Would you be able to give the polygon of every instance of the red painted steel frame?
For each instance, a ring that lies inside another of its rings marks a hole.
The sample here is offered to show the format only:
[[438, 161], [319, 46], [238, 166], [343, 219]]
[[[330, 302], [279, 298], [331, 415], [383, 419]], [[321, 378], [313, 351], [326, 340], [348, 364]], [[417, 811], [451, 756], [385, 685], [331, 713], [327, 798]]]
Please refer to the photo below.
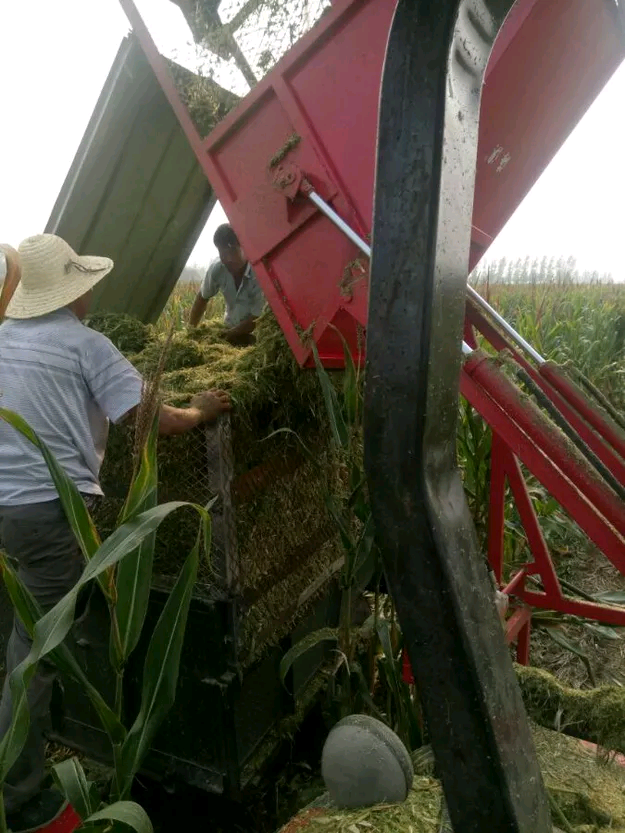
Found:
[[[531, 627], [531, 608], [549, 609], [613, 625], [625, 626], [625, 609], [573, 598], [564, 595], [522, 472], [520, 462], [543, 484], [569, 514], [621, 572], [625, 573], [625, 539], [600, 511], [600, 506], [609, 514], [618, 510], [617, 525], [621, 529], [625, 520], [625, 508], [601, 482], [584, 482], [584, 493], [578, 487], [579, 466], [570, 466], [568, 478], [565, 470], [576, 453], [558, 433], [544, 428], [537, 419], [540, 415], [531, 409], [515, 407], [517, 391], [495, 363], [478, 354], [467, 359], [461, 375], [461, 392], [492, 428], [492, 433], [488, 542], [488, 558], [500, 586], [503, 576], [506, 487], [510, 487], [533, 559], [514, 575], [503, 590], [517, 605], [505, 624], [507, 641], [517, 643], [517, 661], [528, 664]], [[403, 674], [407, 682], [413, 681], [408, 661], [404, 655]], [[540, 582], [541, 590], [531, 590], [527, 588], [527, 578]]]
[[[505, 593], [524, 605], [553, 610], [614, 625], [625, 626], [625, 609], [564, 596], [520, 467], [519, 460], [545, 485], [562, 506], [621, 572], [625, 572], [625, 540], [598, 510], [593, 498], [606, 497], [591, 489], [582, 494], [559, 465], [572, 450], [556, 434], [534, 437], [538, 442], [532, 442], [536, 415], [530, 410], [509, 408], [511, 383], [491, 362], [477, 360], [480, 372], [476, 374], [476, 359], [468, 358], [461, 379], [461, 392], [492, 427], [491, 472], [488, 543], [488, 557], [498, 581], [502, 582], [506, 485], [510, 487], [526, 535], [533, 560], [516, 573], [504, 589]], [[528, 663], [531, 616], [528, 607], [518, 609], [507, 622], [508, 641], [517, 640], [517, 659], [523, 663]], [[528, 590], [526, 584], [527, 577], [541, 580], [542, 590]], [[625, 507], [621, 508], [621, 516], [625, 515]]]
[[[227, 214], [256, 269], [261, 284], [299, 362], [310, 359], [309, 338], [316, 342], [323, 362], [328, 366], [342, 366], [342, 344], [331, 324], [339, 328], [357, 352], [358, 326], [365, 325], [367, 313], [367, 279], [345, 283], [346, 273], [359, 252], [306, 198], [288, 199], [275, 187], [269, 161], [294, 132], [302, 139], [284, 161], [299, 170], [361, 236], [370, 232], [380, 76], [395, 0], [337, 0], [319, 22], [203, 142], [198, 135], [133, 1], [120, 0], [155, 72]], [[518, 0], [494, 47], [483, 91], [472, 236], [471, 268], [477, 262], [625, 55], [609, 0]], [[529, 60], [538, 53], [541, 61]]]
[[[465, 339], [473, 348], [477, 347], [473, 326], [498, 352], [505, 351], [509, 352], [520, 366], [549, 398], [585, 443], [605, 465], [619, 482], [625, 485], [625, 438], [616, 427], [607, 422], [593, 407], [586, 396], [571, 382], [560, 374], [557, 367], [550, 362], [546, 362], [537, 370], [526, 359], [480, 310], [472, 301], [467, 301]], [[552, 383], [552, 379], [556, 381], [555, 387]]]
[[508, 448], [547, 489], [566, 511], [621, 572], [625, 572], [625, 539], [606, 519], [594, 502], [594, 498], [601, 497], [600, 493], [591, 486], [588, 494], [581, 492], [575, 482], [570, 479], [559, 466], [565, 456], [573, 453], [561, 437], [558, 441], [557, 435], [535, 442], [526, 430], [534, 431], [530, 424], [535, 417], [531, 412], [510, 414], [495, 398], [500, 386], [505, 388], [510, 382], [488, 364], [482, 370], [479, 380], [465, 370], [461, 375], [460, 386], [462, 394], [500, 437], [504, 438]]
[[550, 384], [554, 389], [571, 403], [593, 428], [601, 434], [621, 456], [625, 459], [625, 437], [618, 427], [609, 423], [589, 401], [586, 395], [569, 379], [563, 374], [558, 366], [552, 362], [545, 362], [540, 368], [540, 373]]
[[[465, 363], [465, 370], [523, 430], [536, 447], [549, 457], [566, 477], [577, 486], [621, 535], [625, 535], [625, 505], [586, 461], [579, 451], [567, 441], [562, 433], [531, 401], [524, 399], [518, 389], [496, 365], [496, 360], [488, 358], [477, 350]], [[625, 574], [625, 558], [618, 567]]]

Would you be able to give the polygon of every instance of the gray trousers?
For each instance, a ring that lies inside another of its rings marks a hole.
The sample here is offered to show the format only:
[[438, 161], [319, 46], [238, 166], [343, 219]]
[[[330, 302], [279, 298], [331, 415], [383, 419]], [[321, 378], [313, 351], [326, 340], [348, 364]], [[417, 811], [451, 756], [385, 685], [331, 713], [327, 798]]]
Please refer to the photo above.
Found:
[[[83, 557], [59, 501], [53, 501], [29, 506], [0, 508], [0, 544], [9, 557], [17, 563], [19, 577], [45, 611], [49, 610], [67, 593], [80, 577], [84, 566]], [[42, 661], [29, 687], [30, 729], [24, 749], [9, 774], [4, 787], [5, 810], [11, 814], [39, 791], [45, 772], [45, 734], [49, 726], [51, 697], [56, 674], [52, 664]], [[7, 645], [6, 674], [0, 705], [0, 737], [4, 737], [11, 723], [12, 705], [8, 681], [9, 675], [26, 657], [30, 651], [31, 641], [22, 623], [16, 615], [12, 632]]]

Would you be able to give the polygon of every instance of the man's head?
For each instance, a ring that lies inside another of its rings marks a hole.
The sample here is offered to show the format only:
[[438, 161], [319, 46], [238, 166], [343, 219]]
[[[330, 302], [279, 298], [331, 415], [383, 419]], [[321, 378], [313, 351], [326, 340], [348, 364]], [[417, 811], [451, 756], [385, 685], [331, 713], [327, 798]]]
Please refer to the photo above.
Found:
[[234, 231], [229, 224], [224, 224], [219, 226], [215, 232], [213, 240], [218, 252], [221, 261], [231, 274], [238, 276], [243, 272], [247, 264], [247, 260]]
[[114, 264], [109, 258], [77, 255], [66, 242], [56, 235], [42, 234], [26, 238], [19, 246], [19, 258], [22, 271], [21, 280], [6, 310], [6, 318], [25, 319], [36, 318], [66, 307], [70, 309], [81, 319], [86, 315], [93, 287], [110, 272]]

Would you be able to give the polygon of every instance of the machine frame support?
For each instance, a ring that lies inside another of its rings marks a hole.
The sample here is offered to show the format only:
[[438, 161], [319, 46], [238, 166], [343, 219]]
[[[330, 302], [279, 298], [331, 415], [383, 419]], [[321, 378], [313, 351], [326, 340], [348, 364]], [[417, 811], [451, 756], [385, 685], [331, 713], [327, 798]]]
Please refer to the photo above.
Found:
[[395, 601], [443, 784], [451, 822], [456, 833], [546, 833], [551, 830], [549, 807], [524, 707], [496, 609], [484, 559], [480, 556], [456, 461], [455, 442], [481, 89], [490, 50], [513, 0], [399, 0], [389, 38], [381, 94], [367, 344], [365, 423], [365, 456], [374, 518], [388, 582]]

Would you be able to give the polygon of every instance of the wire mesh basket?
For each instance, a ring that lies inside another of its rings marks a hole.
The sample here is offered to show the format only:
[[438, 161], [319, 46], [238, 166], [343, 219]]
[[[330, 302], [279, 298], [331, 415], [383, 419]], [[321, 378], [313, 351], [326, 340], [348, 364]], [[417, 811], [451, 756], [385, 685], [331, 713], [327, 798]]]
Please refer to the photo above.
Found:
[[[317, 441], [315, 461], [308, 460], [295, 443], [277, 437], [266, 443], [266, 451], [249, 467], [236, 456], [236, 440], [229, 415], [213, 426], [161, 441], [159, 452], [159, 502], [186, 501], [202, 505], [211, 503], [212, 533], [210, 561], [201, 567], [195, 596], [210, 598], [218, 594], [234, 600], [237, 612], [233, 626], [239, 661], [245, 664], [257, 658], [267, 646], [277, 644], [302, 618], [343, 566], [342, 551], [336, 527], [328, 513], [324, 496], [328, 478], [337, 466], [328, 445]], [[195, 541], [198, 529], [197, 514], [184, 508], [167, 517], [157, 532], [153, 580], [164, 587], [172, 581]], [[103, 466], [102, 481], [108, 496], [95, 520], [104, 535], [111, 530], [123, 503], [128, 477], [119, 477], [119, 456], [126, 453], [130, 470], [131, 438], [121, 429], [115, 429], [111, 453], [116, 463]]]

